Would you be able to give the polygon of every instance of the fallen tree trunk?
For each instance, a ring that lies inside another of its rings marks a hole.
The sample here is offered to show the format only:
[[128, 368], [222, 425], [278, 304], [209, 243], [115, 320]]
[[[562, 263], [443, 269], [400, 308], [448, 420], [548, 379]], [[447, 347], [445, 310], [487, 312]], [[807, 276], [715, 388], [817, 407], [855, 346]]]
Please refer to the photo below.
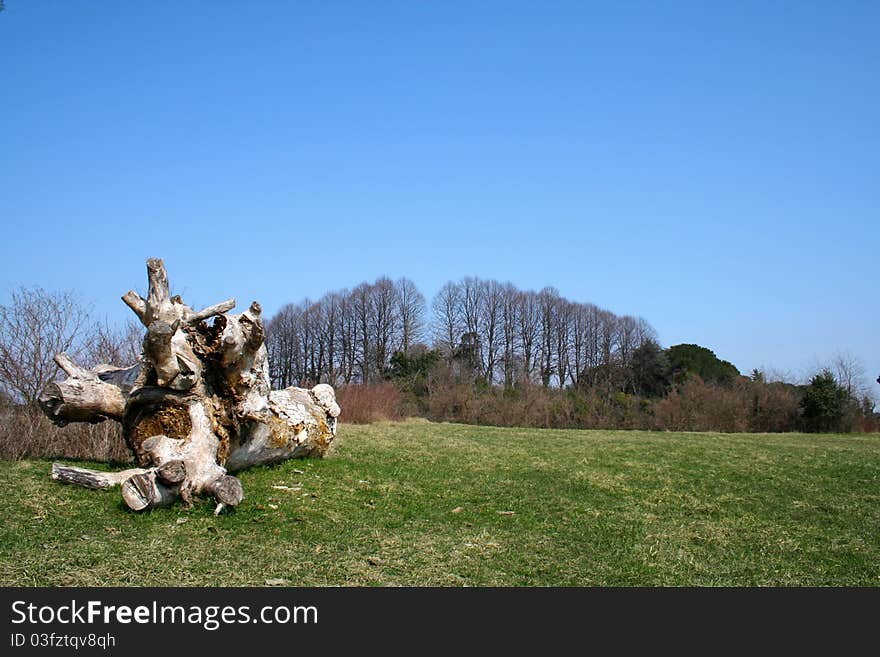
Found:
[[143, 510], [168, 505], [180, 498], [187, 505], [195, 495], [211, 495], [218, 503], [217, 511], [240, 504], [244, 496], [240, 481], [230, 474], [254, 465], [275, 463], [290, 458], [323, 457], [335, 439], [339, 410], [332, 387], [323, 383], [310, 389], [271, 390], [260, 305], [255, 302], [241, 315], [227, 314], [235, 305], [233, 298], [196, 312], [176, 296], [171, 296], [165, 266], [160, 259], [147, 260], [149, 290], [145, 300], [132, 290], [122, 297], [146, 328], [141, 362], [125, 369], [103, 365], [90, 371], [77, 365], [64, 353], [55, 358], [69, 378], [49, 385], [40, 395], [40, 404], [47, 416], [58, 425], [81, 421], [98, 422], [109, 419], [122, 422], [123, 435], [140, 468], [117, 473], [107, 473], [53, 464], [52, 479], [95, 489], [121, 485], [123, 498], [130, 509]]

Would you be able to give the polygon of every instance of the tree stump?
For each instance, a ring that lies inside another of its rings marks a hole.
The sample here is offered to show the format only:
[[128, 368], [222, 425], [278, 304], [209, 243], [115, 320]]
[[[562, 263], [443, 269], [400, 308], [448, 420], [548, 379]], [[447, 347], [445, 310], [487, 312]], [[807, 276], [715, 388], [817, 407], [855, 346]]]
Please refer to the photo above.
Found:
[[140, 468], [113, 474], [53, 464], [52, 479], [93, 488], [121, 485], [124, 501], [130, 508], [139, 511], [172, 504], [179, 498], [187, 505], [194, 496], [210, 495], [218, 502], [217, 511], [240, 504], [244, 496], [240, 481], [230, 474], [254, 465], [275, 463], [289, 458], [324, 457], [335, 438], [340, 410], [332, 387], [322, 383], [311, 389], [295, 388], [271, 390], [260, 305], [256, 301], [242, 314], [228, 314], [236, 306], [233, 298], [196, 312], [171, 293], [163, 260], [151, 257], [147, 262], [149, 288], [146, 300], [131, 290], [122, 297], [146, 329], [140, 361], [126, 369], [103, 364], [90, 371], [77, 365], [63, 352], [54, 359], [69, 378], [46, 386], [39, 399], [41, 408], [54, 423], [121, 421], [124, 437]]

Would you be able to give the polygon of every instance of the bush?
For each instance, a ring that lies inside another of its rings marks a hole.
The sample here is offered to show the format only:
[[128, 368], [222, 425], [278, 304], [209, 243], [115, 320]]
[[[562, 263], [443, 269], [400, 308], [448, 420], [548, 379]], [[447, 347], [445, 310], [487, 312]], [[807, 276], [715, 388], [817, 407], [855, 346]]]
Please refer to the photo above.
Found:
[[404, 419], [401, 396], [392, 382], [383, 382], [366, 385], [352, 385], [336, 388], [336, 395], [337, 401], [341, 409], [340, 422], [360, 424], [386, 420], [399, 420]]
[[98, 424], [78, 423], [61, 428], [54, 425], [38, 410], [16, 405], [0, 405], [0, 458], [13, 460], [28, 458], [65, 458], [101, 461], [131, 462], [132, 456], [123, 439], [119, 422], [107, 421]]
[[858, 403], [853, 399], [848, 390], [839, 384], [832, 373], [826, 369], [812, 378], [809, 384], [805, 387], [801, 404], [805, 431], [821, 432], [838, 431], [848, 432], [852, 430], [860, 414]]

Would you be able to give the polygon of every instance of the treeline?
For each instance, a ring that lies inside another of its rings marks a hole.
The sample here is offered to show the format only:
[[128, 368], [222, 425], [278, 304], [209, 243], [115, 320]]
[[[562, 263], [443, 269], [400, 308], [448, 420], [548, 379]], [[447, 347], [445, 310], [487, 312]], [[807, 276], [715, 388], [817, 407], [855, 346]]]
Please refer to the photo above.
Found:
[[[410, 280], [380, 278], [373, 284], [364, 283], [351, 290], [332, 292], [315, 302], [307, 300], [285, 306], [267, 323], [267, 343], [275, 386], [310, 385], [321, 382], [333, 385], [370, 384], [390, 378], [395, 358], [413, 357], [433, 349], [456, 379], [509, 388], [527, 383], [558, 387], [607, 384], [611, 375], [627, 369], [640, 346], [657, 339], [655, 331], [645, 319], [619, 315], [591, 304], [568, 301], [553, 287], [536, 292], [519, 290], [511, 284], [471, 277], [445, 284], [434, 299], [430, 318], [424, 298]], [[636, 381], [626, 381], [633, 388]]]
[[517, 426], [739, 431], [875, 431], [879, 425], [872, 398], [857, 383], [856, 363], [838, 360], [835, 372], [821, 372], [805, 385], [767, 380], [760, 371], [744, 377], [732, 363], [718, 358], [710, 349], [691, 343], [662, 348], [651, 325], [643, 317], [619, 316], [592, 304], [569, 301], [551, 286], [538, 292], [520, 290], [511, 284], [471, 277], [444, 284], [429, 306], [410, 279], [382, 279], [284, 307], [266, 325], [273, 386], [310, 386], [323, 381], [337, 387], [349, 422], [418, 415], [435, 420]]
[[392, 356], [398, 352], [406, 353], [424, 338], [425, 320], [425, 300], [412, 281], [403, 277], [396, 282], [384, 277], [372, 284], [364, 283], [350, 290], [328, 293], [315, 303], [309, 300], [285, 306], [266, 323], [266, 343], [269, 354], [272, 383], [277, 389], [294, 385], [304, 387], [326, 382], [334, 386], [376, 382], [386, 380]]

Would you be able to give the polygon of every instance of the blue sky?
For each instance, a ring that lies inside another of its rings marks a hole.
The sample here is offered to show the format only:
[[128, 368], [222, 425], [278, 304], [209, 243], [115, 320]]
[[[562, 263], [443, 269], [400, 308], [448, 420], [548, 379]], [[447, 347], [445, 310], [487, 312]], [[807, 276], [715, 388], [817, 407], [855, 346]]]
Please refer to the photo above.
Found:
[[744, 371], [763, 366], [801, 377], [840, 351], [860, 358], [872, 380], [880, 373], [880, 273], [880, 4], [873, 2], [251, 2], [138, 3], [7, 0], [0, 22], [3, 67], [0, 88], [0, 300], [19, 284], [76, 290], [112, 323], [128, 319], [120, 294], [145, 287], [145, 258], [164, 257], [174, 286], [193, 305], [207, 305], [234, 294], [242, 307], [256, 297], [271, 314], [283, 304], [386, 275], [412, 278], [429, 300], [445, 281], [470, 275], [511, 281], [523, 289], [555, 285], [566, 297], [649, 319], [665, 345], [692, 341], [709, 347]]

